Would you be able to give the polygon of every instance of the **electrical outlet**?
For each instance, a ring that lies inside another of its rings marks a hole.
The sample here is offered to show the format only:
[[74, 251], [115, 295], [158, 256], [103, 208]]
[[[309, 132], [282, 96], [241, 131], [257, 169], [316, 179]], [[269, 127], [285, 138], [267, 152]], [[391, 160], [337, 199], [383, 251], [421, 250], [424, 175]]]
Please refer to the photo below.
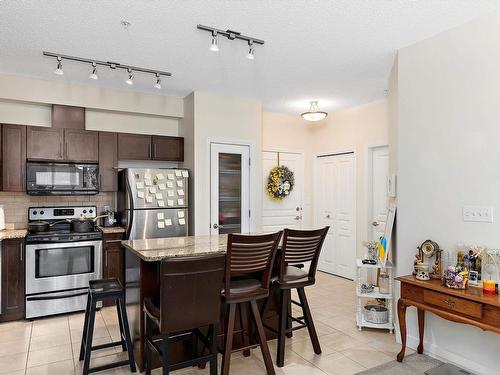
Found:
[[475, 206], [463, 206], [463, 221], [470, 222], [478, 222], [493, 223], [493, 207]]

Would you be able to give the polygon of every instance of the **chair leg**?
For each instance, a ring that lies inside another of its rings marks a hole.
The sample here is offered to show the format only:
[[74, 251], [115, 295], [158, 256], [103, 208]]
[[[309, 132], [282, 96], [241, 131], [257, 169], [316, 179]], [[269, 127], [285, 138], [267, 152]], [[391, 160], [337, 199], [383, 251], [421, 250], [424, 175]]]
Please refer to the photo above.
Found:
[[[245, 303], [240, 303], [238, 306], [240, 314], [239, 315], [240, 324], [242, 339], [242, 343], [244, 347], [249, 346], [250, 343], [248, 334], [249, 335], [250, 334], [249, 329], [249, 324], [248, 320], [246, 307]], [[250, 349], [247, 349], [243, 351], [243, 356], [248, 358], [251, 354]]]
[[250, 301], [250, 302], [254, 318], [257, 328], [260, 344], [262, 354], [267, 373], [269, 375], [275, 375], [275, 372], [267, 341], [264, 329], [262, 322], [257, 304], [255, 300]]
[[[194, 330], [191, 334], [191, 348], [192, 354], [191, 352], [192, 358], [197, 358], [198, 356], [198, 337], [195, 331]], [[197, 365], [193, 365], [194, 368]], [[202, 354], [203, 356], [203, 353]]]
[[89, 292], [87, 299], [87, 303], [85, 313], [83, 331], [82, 335], [80, 351], [79, 355], [79, 359], [81, 362], [84, 358], [85, 344], [85, 340], [88, 328], [89, 315], [90, 311], [90, 294]]
[[293, 331], [291, 330], [292, 326], [292, 320], [291, 318], [292, 314], [291, 289], [288, 289], [287, 292], [287, 304], [288, 310], [287, 315], [287, 330], [286, 337], [290, 338], [293, 337]]
[[122, 321], [120, 314], [119, 298], [115, 300], [119, 325], [120, 331], [120, 338], [122, 342], [122, 351], [124, 352], [127, 350], [126, 343], [124, 339], [124, 329]]
[[216, 328], [214, 324], [212, 324], [209, 329], [210, 351], [211, 356], [210, 363], [210, 375], [217, 375], [217, 341]]
[[168, 351], [168, 344], [169, 338], [168, 340], [168, 335], [162, 335], [162, 362], [162, 374], [164, 375], [168, 375], [169, 373]]
[[134, 357], [133, 348], [129, 328], [126, 310], [124, 299], [123, 295], [119, 298], [118, 303], [119, 307], [118, 312], [119, 318], [122, 322], [124, 333], [126, 345], [128, 353], [129, 363], [131, 373], [132, 372], [136, 372], [135, 358]]
[[229, 375], [230, 364], [232, 348], [234, 330], [234, 326], [236, 305], [234, 304], [229, 304], [229, 312], [226, 318], [225, 340], [223, 357], [222, 361], [222, 365], [221, 374], [224, 375]]
[[85, 343], [84, 356], [83, 375], [89, 375], [89, 370], [91, 353], [93, 333], [95, 320], [96, 306], [96, 301], [89, 295], [90, 305], [88, 321], [87, 322], [87, 329], [85, 333]]
[[152, 329], [151, 322], [149, 316], [145, 313], [144, 312], [145, 324], [145, 334], [144, 355], [144, 359], [145, 375], [151, 375], [151, 348], [149, 343], [152, 338]]
[[315, 354], [321, 354], [321, 349], [317, 334], [314, 325], [311, 313], [308, 304], [304, 289], [305, 288], [297, 288], [297, 290], [304, 314], [305, 322], [307, 326]]
[[278, 367], [283, 367], [284, 365], [285, 341], [285, 337], [287, 325], [288, 300], [287, 295], [287, 290], [280, 290], [280, 308], [279, 319], [277, 351], [277, 356], [276, 363]]

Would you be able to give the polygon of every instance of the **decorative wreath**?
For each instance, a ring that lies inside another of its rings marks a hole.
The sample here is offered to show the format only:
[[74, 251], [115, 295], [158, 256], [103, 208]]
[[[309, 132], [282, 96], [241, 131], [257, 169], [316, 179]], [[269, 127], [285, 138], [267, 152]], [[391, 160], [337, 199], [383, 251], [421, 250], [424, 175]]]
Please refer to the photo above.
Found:
[[277, 200], [281, 200], [288, 196], [293, 189], [294, 185], [294, 174], [287, 166], [282, 165], [273, 168], [270, 172], [268, 178], [266, 189], [269, 196], [273, 199]]

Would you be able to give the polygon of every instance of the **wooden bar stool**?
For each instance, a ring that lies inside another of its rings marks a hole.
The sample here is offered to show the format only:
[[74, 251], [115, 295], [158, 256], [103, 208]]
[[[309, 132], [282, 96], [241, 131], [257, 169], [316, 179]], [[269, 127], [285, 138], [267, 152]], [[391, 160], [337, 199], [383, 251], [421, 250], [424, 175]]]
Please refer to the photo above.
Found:
[[[159, 302], [148, 298], [144, 299], [145, 326], [146, 332], [144, 354], [146, 375], [151, 375], [152, 357], [152, 351], [157, 352], [161, 358], [163, 375], [167, 375], [171, 371], [191, 366], [200, 365], [210, 362], [210, 375], [217, 375], [217, 353], [216, 330], [220, 317], [220, 293], [223, 282], [225, 262], [225, 254], [209, 257], [174, 258], [163, 261], [161, 265], [161, 286]], [[172, 341], [186, 339], [191, 337], [192, 358], [179, 363], [169, 363], [169, 345]], [[202, 353], [198, 354], [199, 341], [203, 344]], [[208, 335], [203, 334], [200, 329], [208, 327]], [[204, 354], [206, 348], [210, 350], [208, 354]]]
[[[136, 368], [133, 351], [124, 299], [124, 290], [118, 279], [114, 278], [107, 279], [89, 280], [89, 292], [87, 301], [81, 345], [79, 357], [80, 361], [84, 360], [83, 371], [83, 375], [108, 369], [129, 365], [131, 372], [136, 372]], [[114, 342], [93, 346], [92, 345], [95, 316], [98, 302], [110, 301], [109, 300], [115, 301], [117, 309], [121, 340]], [[128, 352], [128, 359], [92, 368], [90, 368], [91, 351], [112, 347], [115, 346], [122, 346], [122, 350]]]
[[[244, 235], [228, 234], [228, 241], [226, 259], [225, 284], [222, 296], [228, 307], [228, 312], [226, 316], [225, 339], [222, 366], [222, 375], [229, 375], [231, 354], [233, 350], [234, 325], [237, 305], [243, 312], [247, 302], [250, 306], [253, 318], [256, 325], [260, 346], [266, 369], [268, 374], [275, 374], [273, 365], [263, 325], [257, 304], [257, 300], [267, 298], [269, 294], [270, 278], [276, 252], [282, 232], [266, 235]], [[256, 345], [245, 345], [241, 350], [247, 350]]]
[[[280, 304], [278, 336], [277, 358], [276, 362], [278, 367], [284, 367], [285, 337], [290, 334], [295, 330], [307, 327], [315, 354], [321, 354], [321, 349], [304, 289], [307, 286], [315, 284], [315, 277], [317, 265], [321, 249], [329, 227], [317, 230], [295, 230], [285, 229], [280, 260], [279, 273], [278, 277], [272, 281], [277, 284], [280, 291]], [[290, 307], [292, 303], [302, 308], [303, 316], [299, 317], [293, 317]], [[299, 268], [294, 266], [294, 264], [302, 264], [310, 261], [309, 271], [307, 272]], [[300, 302], [291, 300], [291, 289], [297, 289]], [[298, 323], [298, 326], [293, 327], [293, 323]]]

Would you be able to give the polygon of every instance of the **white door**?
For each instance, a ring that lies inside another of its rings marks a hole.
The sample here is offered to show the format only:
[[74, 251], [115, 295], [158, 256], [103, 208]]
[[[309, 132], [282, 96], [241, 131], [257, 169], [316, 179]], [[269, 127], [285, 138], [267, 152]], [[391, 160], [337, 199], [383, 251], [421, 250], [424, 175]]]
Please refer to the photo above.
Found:
[[353, 280], [355, 272], [356, 247], [355, 224], [355, 202], [356, 192], [354, 166], [354, 153], [323, 156], [317, 158], [317, 176], [316, 221], [319, 226], [331, 226], [323, 247], [317, 269]]
[[210, 150], [211, 148], [210, 172], [211, 179], [210, 194], [211, 204], [210, 221], [211, 235], [230, 233], [249, 233], [249, 228], [250, 208], [249, 204], [250, 184], [250, 160], [249, 156], [250, 152], [249, 146], [217, 143], [211, 143]]
[[371, 206], [371, 211], [368, 218], [369, 221], [368, 226], [371, 239], [377, 240], [384, 234], [387, 220], [387, 205], [388, 201], [387, 190], [387, 183], [389, 175], [389, 151], [388, 146], [383, 146], [381, 147], [376, 147], [371, 149], [371, 190], [370, 194]]
[[[281, 230], [285, 228], [298, 229], [302, 229], [303, 187], [303, 155], [299, 153], [285, 152], [279, 152], [263, 151], [263, 181], [264, 185], [263, 212], [263, 232], [273, 232]], [[279, 158], [279, 164], [287, 167], [294, 172], [294, 187], [289, 196], [282, 200], [276, 200], [271, 198], [265, 190], [270, 170], [278, 165], [278, 156]]]

